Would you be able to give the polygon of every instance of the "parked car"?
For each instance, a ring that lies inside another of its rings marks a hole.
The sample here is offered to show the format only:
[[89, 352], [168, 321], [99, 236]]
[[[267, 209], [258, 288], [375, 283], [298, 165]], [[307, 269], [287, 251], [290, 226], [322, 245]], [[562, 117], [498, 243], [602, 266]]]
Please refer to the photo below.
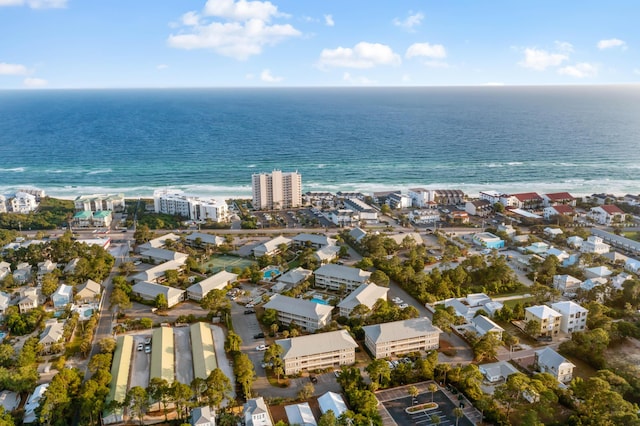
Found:
[[266, 335], [262, 332], [259, 333], [254, 335], [253, 338], [256, 339], [264, 338], [265, 336]]
[[138, 351], [142, 351], [144, 349], [144, 345], [141, 343], [137, 345], [137, 349]]
[[244, 311], [245, 316], [246, 315], [255, 314], [256, 312], [256, 311], [252, 309], [248, 309]]
[[151, 347], [150, 345], [146, 345], [144, 350], [146, 354], [150, 354], [151, 352]]
[[310, 381], [314, 384], [316, 384], [318, 381], [316, 376], [309, 376]]
[[339, 378], [340, 377], [340, 373], [342, 373], [338, 370], [334, 370], [334, 372], [333, 372], [336, 378]]
[[254, 304], [253, 303], [249, 303], [244, 306], [247, 308], [253, 308], [254, 306]]
[[409, 305], [405, 303], [401, 304], [397, 306], [401, 309], [404, 309], [408, 307]]
[[150, 345], [152, 341], [151, 337], [147, 337], [144, 342], [145, 345]]
[[259, 344], [256, 348], [257, 351], [266, 351], [268, 349], [268, 345], [262, 344], [260, 346]]

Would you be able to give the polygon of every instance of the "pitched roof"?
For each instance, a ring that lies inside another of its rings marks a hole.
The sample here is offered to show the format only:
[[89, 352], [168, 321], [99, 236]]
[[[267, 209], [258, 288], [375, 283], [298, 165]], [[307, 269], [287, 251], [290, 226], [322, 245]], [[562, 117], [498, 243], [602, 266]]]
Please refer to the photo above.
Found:
[[102, 286], [98, 283], [90, 279], [88, 279], [85, 283], [78, 287], [76, 295], [80, 296], [82, 298], [92, 297], [93, 296], [101, 293]]
[[525, 311], [528, 311], [538, 318], [544, 319], [552, 317], [553, 318], [563, 316], [558, 312], [545, 305], [536, 305], [525, 308]]
[[573, 364], [557, 352], [549, 347], [544, 348], [535, 352], [539, 364], [550, 367], [554, 367], [557, 370], [559, 366], [565, 363]]
[[347, 407], [344, 400], [341, 395], [330, 391], [328, 391], [317, 399], [320, 409], [323, 414], [327, 412], [328, 410], [332, 410], [335, 416], [338, 417], [347, 410]]
[[179, 289], [163, 285], [150, 282], [141, 281], [132, 286], [132, 292], [140, 294], [152, 299], [156, 297], [159, 294], [164, 294], [168, 302], [169, 301], [180, 294], [184, 293], [184, 290]]
[[285, 411], [290, 425], [307, 426], [317, 426], [317, 423], [309, 405], [307, 402], [298, 404], [285, 406]]
[[326, 264], [317, 269], [314, 273], [316, 275], [321, 275], [349, 280], [350, 281], [363, 283], [369, 279], [371, 272], [361, 270], [361, 269], [341, 265], [333, 264]]
[[572, 301], [562, 301], [558, 302], [552, 303], [551, 307], [555, 310], [565, 315], [569, 315], [573, 314], [578, 313], [588, 312], [588, 310], [580, 305]]
[[363, 327], [365, 334], [370, 337], [373, 342], [377, 343], [413, 338], [436, 332], [441, 333], [441, 330], [437, 327], [433, 326], [429, 319], [425, 317], [372, 325]]
[[228, 283], [236, 281], [238, 276], [237, 274], [231, 273], [223, 270], [199, 282], [194, 284], [187, 288], [187, 292], [196, 292], [204, 295], [211, 291], [215, 289], [223, 289]]
[[152, 281], [164, 276], [166, 271], [171, 270], [178, 270], [185, 264], [186, 258], [178, 260], [172, 260], [162, 263], [151, 268], [147, 270], [132, 276], [131, 279], [138, 281]]
[[40, 339], [39, 343], [44, 344], [53, 344], [58, 342], [62, 338], [64, 329], [64, 323], [60, 323], [56, 321], [48, 323], [43, 331], [40, 335]]
[[611, 215], [620, 214], [625, 214], [623, 213], [625, 212], [615, 205], [603, 205], [599, 206], [602, 210]]
[[356, 307], [357, 305], [362, 304], [370, 308], [380, 299], [386, 300], [389, 289], [372, 283], [368, 284], [362, 284], [352, 292], [337, 305], [338, 308], [352, 309]]
[[330, 245], [335, 245], [337, 241], [334, 239], [330, 238], [325, 235], [313, 234], [302, 233], [295, 236], [292, 240], [298, 243], [304, 243], [308, 241], [312, 244], [323, 246]]
[[288, 284], [296, 285], [307, 279], [313, 272], [309, 270], [300, 267], [290, 270], [278, 277], [277, 281], [281, 283]]
[[[271, 418], [266, 404], [262, 396], [257, 398], [249, 399], [244, 405], [243, 409], [244, 413], [244, 417], [246, 426], [255, 426], [259, 425], [264, 426], [268, 426], [272, 425]], [[252, 417], [255, 415], [260, 415], [263, 414], [267, 414], [261, 417], [260, 421], [254, 422]]]
[[180, 260], [188, 258], [188, 254], [166, 249], [158, 248], [151, 248], [141, 252], [140, 255], [146, 257], [168, 261], [171, 260]]
[[559, 193], [554, 193], [544, 194], [545, 197], [552, 201], [556, 201], [573, 200], [574, 198], [572, 195], [567, 192], [557, 192]]
[[505, 330], [496, 323], [487, 317], [483, 315], [479, 315], [475, 317], [471, 321], [477, 330], [483, 333], [492, 332], [502, 332]]
[[517, 199], [522, 202], [532, 200], [541, 200], [541, 197], [535, 192], [530, 192], [528, 193], [524, 193], [512, 194], [511, 196], [515, 197]]
[[283, 236], [278, 236], [262, 244], [256, 246], [253, 250], [260, 248], [265, 252], [271, 252], [277, 249], [280, 244], [284, 244], [288, 245], [291, 243], [291, 239], [287, 238]]
[[316, 319], [320, 319], [330, 314], [333, 309], [333, 306], [320, 304], [307, 300], [294, 298], [277, 294], [276, 293], [264, 306], [265, 309], [274, 309], [277, 311], [295, 314], [307, 318]]
[[300, 357], [342, 350], [355, 349], [358, 345], [346, 330], [340, 330], [336, 331], [328, 332], [277, 340], [276, 344], [280, 345], [283, 349], [283, 353], [281, 357], [283, 360]]
[[567, 205], [562, 204], [558, 205], [549, 207], [553, 209], [560, 215], [570, 215], [575, 213], [574, 209], [571, 206]]
[[194, 243], [196, 239], [199, 238], [203, 244], [218, 245], [222, 244], [224, 242], [224, 238], [214, 235], [203, 233], [196, 232], [186, 236], [186, 240]]

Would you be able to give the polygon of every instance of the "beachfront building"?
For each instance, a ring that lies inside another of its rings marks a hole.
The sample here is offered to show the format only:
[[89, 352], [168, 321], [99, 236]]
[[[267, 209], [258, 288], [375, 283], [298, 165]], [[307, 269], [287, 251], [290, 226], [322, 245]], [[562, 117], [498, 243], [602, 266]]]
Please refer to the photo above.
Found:
[[576, 198], [567, 192], [560, 192], [558, 193], [551, 193], [542, 195], [543, 205], [546, 206], [552, 206], [565, 205], [575, 207], [576, 205]]
[[485, 217], [493, 212], [493, 205], [489, 201], [485, 200], [476, 200], [474, 201], [467, 201], [465, 205], [465, 211], [470, 215], [481, 217]]
[[474, 244], [490, 249], [497, 249], [504, 248], [505, 244], [504, 240], [493, 234], [488, 232], [480, 232], [482, 233], [477, 233], [473, 235], [472, 240]]
[[164, 285], [151, 282], [141, 281], [132, 286], [132, 294], [146, 301], [155, 301], [158, 295], [163, 294], [167, 303], [167, 307], [170, 308], [183, 301], [184, 299], [185, 291], [180, 289], [175, 288]]
[[625, 220], [625, 212], [618, 207], [614, 205], [599, 205], [601, 206], [593, 207], [587, 214], [587, 218], [588, 218], [601, 225], [605, 225], [610, 226], [616, 223], [622, 224]]
[[507, 207], [513, 207], [513, 208], [529, 210], [538, 208], [542, 205], [543, 199], [537, 193], [533, 192], [527, 193], [521, 193], [506, 195], [508, 194], [503, 194], [500, 198], [500, 203]]
[[492, 190], [487, 190], [483, 191], [479, 191], [479, 199], [489, 201], [490, 205], [495, 205], [496, 203], [500, 203], [501, 197], [505, 194]]
[[203, 299], [207, 294], [213, 290], [223, 290], [237, 280], [238, 276], [237, 274], [231, 273], [223, 270], [199, 282], [194, 284], [187, 288], [187, 297], [192, 300], [199, 301]]
[[558, 312], [562, 315], [560, 327], [560, 330], [565, 333], [570, 333], [578, 331], [584, 331], [586, 328], [588, 310], [584, 308], [580, 305], [572, 301], [562, 301], [551, 304], [551, 308]]
[[111, 226], [113, 220], [113, 216], [112, 211], [108, 210], [100, 210], [93, 213], [92, 223], [94, 227], [107, 228]]
[[123, 192], [118, 194], [104, 194], [82, 195], [78, 196], [74, 201], [74, 206], [76, 211], [87, 211], [94, 212], [107, 210], [110, 211], [120, 212], [124, 211], [126, 204]]
[[557, 335], [560, 330], [560, 326], [562, 317], [562, 314], [545, 305], [536, 305], [525, 308], [525, 316], [524, 321], [527, 323], [534, 320], [538, 322], [540, 328], [534, 333], [535, 337], [542, 336], [548, 336], [552, 337]]
[[36, 196], [22, 191], [18, 191], [7, 201], [9, 208], [11, 212], [23, 214], [27, 214], [34, 211], [38, 208], [39, 204], [36, 198]]
[[273, 256], [282, 252], [283, 248], [288, 248], [292, 245], [292, 240], [286, 237], [280, 235], [262, 244], [255, 246], [252, 250], [253, 254], [256, 258], [264, 256]]
[[567, 383], [572, 380], [572, 375], [575, 365], [570, 362], [554, 350], [549, 347], [544, 348], [535, 352], [534, 359], [535, 359], [534, 364], [539, 371], [545, 373], [549, 373], [560, 382]]
[[230, 217], [228, 206], [225, 200], [221, 198], [217, 199], [214, 198], [206, 199], [190, 195], [186, 195], [181, 191], [171, 190], [154, 190], [154, 209], [156, 213], [161, 213], [173, 215], [178, 215], [193, 221], [211, 221], [220, 223], [229, 221]]
[[252, 188], [253, 208], [256, 210], [272, 210], [285, 209], [299, 207], [302, 205], [302, 181], [301, 174], [297, 172], [283, 172], [279, 170], [274, 170], [270, 173], [257, 173], [252, 175]]
[[285, 325], [294, 324], [310, 332], [314, 332], [319, 329], [325, 327], [329, 322], [331, 318], [332, 306], [313, 302], [309, 300], [301, 299], [275, 294], [271, 298], [263, 307], [266, 309], [274, 309], [277, 313], [278, 321]]
[[389, 195], [385, 203], [392, 209], [404, 209], [412, 207], [412, 198], [407, 195], [399, 193], [393, 193]]
[[353, 210], [347, 209], [336, 209], [329, 212], [328, 216], [329, 220], [337, 226], [342, 227], [347, 227], [357, 225], [359, 221], [359, 214]]
[[371, 272], [361, 270], [361, 269], [335, 264], [328, 264], [320, 267], [314, 272], [315, 280], [315, 287], [324, 288], [332, 290], [339, 290], [343, 288], [351, 292], [364, 283], [368, 283], [371, 275]]
[[384, 358], [398, 354], [404, 354], [416, 351], [425, 351], [438, 349], [439, 345], [439, 338], [441, 331], [438, 327], [433, 326], [431, 322], [428, 318], [416, 318], [407, 320], [371, 325], [363, 327], [365, 335], [365, 344], [375, 359]]
[[84, 228], [91, 227], [92, 225], [93, 213], [90, 211], [86, 211], [82, 210], [84, 211], [79, 211], [75, 213], [72, 219], [72, 226], [78, 228]]
[[592, 235], [587, 238], [587, 241], [583, 241], [580, 247], [580, 251], [583, 253], [587, 253], [604, 254], [610, 252], [610, 245], [604, 243], [603, 239], [596, 236]]
[[257, 398], [250, 399], [244, 404], [243, 408], [244, 426], [272, 426], [273, 424], [268, 408], [262, 396]]
[[357, 213], [359, 217], [360, 221], [371, 223], [378, 223], [378, 212], [373, 207], [366, 203], [362, 200], [355, 198], [353, 199], [344, 199], [344, 205], [345, 209], [350, 210]]
[[330, 332], [308, 335], [278, 340], [274, 342], [283, 348], [283, 354], [280, 356], [284, 363], [285, 374], [296, 374], [303, 370], [311, 370], [322, 369], [346, 365], [352, 365], [355, 361], [355, 349], [359, 346], [346, 330], [339, 330]]
[[378, 286], [372, 283], [368, 284], [363, 282], [357, 289], [352, 292], [337, 305], [341, 316], [348, 317], [356, 306], [361, 305], [366, 306], [370, 311], [377, 301], [381, 299], [385, 301], [387, 300], [387, 296], [389, 289], [385, 287]]
[[543, 216], [545, 220], [555, 220], [560, 216], [568, 218], [572, 220], [576, 213], [574, 209], [569, 205], [560, 204], [558, 205], [548, 206], [543, 209]]

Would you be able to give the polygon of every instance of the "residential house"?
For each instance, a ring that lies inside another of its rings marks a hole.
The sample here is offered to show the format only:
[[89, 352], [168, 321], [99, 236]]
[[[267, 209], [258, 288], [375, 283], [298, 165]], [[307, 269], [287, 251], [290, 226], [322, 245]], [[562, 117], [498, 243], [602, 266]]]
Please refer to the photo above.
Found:
[[543, 233], [548, 237], [553, 238], [562, 235], [563, 233], [562, 229], [558, 228], [546, 227], [545, 229], [544, 227]]
[[628, 204], [634, 206], [640, 205], [640, 195], [626, 194], [623, 199], [623, 202]]
[[460, 224], [468, 224], [470, 219], [469, 218], [469, 214], [465, 211], [459, 210], [455, 210], [450, 212], [447, 216], [449, 220], [451, 223]]
[[489, 318], [483, 315], [477, 315], [471, 320], [471, 324], [479, 336], [483, 336], [489, 333], [493, 333], [497, 337], [498, 341], [502, 341], [502, 335], [505, 330]]
[[586, 328], [588, 310], [576, 303], [571, 301], [563, 301], [559, 302], [551, 303], [551, 308], [562, 314], [560, 330], [565, 333], [570, 333], [578, 331], [584, 331]]
[[414, 241], [412, 242], [416, 245], [423, 245], [424, 241], [418, 232], [409, 232], [405, 233], [400, 233], [387, 235], [386, 238], [390, 238], [397, 244], [401, 246], [407, 238]]
[[40, 262], [37, 265], [37, 283], [41, 283], [43, 278], [45, 274], [52, 273], [57, 268], [57, 264], [48, 260], [44, 260], [46, 261]]
[[0, 290], [0, 318], [4, 315], [6, 311], [9, 306], [9, 303], [11, 298], [8, 293], [2, 292]]
[[387, 300], [387, 296], [389, 289], [385, 287], [378, 286], [372, 283], [369, 284], [363, 283], [340, 302], [337, 306], [339, 308], [340, 316], [348, 317], [356, 306], [363, 305], [371, 310], [377, 301], [381, 299], [385, 301]]
[[394, 193], [389, 195], [386, 202], [391, 209], [406, 209], [412, 207], [412, 199], [409, 195]]
[[363, 200], [366, 198], [365, 195], [360, 192], [346, 191], [338, 191], [336, 194], [337, 197], [342, 200], [345, 199], [358, 199]]
[[0, 261], [0, 281], [4, 280], [10, 273], [11, 275], [11, 267], [10, 263], [4, 261]]
[[424, 209], [420, 210], [414, 210], [408, 213], [408, 217], [411, 222], [418, 225], [427, 225], [432, 224], [432, 225], [441, 220], [440, 212], [436, 209]]
[[24, 284], [31, 280], [31, 276], [32, 272], [31, 265], [25, 262], [22, 262], [17, 265], [13, 273], [13, 279], [15, 284], [19, 285]]
[[357, 213], [360, 220], [369, 223], [378, 223], [378, 212], [371, 206], [367, 204], [363, 201], [359, 199], [345, 199], [344, 204], [345, 208], [352, 211]]
[[576, 262], [577, 258], [576, 256], [572, 256], [564, 250], [558, 249], [554, 247], [550, 247], [544, 255], [545, 258], [552, 255], [556, 257], [562, 266], [566, 266], [572, 264]]
[[610, 226], [617, 223], [622, 224], [625, 220], [625, 213], [618, 207], [614, 205], [602, 205], [600, 206], [594, 207], [587, 213], [587, 217], [601, 225], [605, 225]]
[[213, 247], [217, 247], [225, 243], [225, 238], [218, 236], [206, 233], [194, 232], [186, 237], [185, 241], [188, 246], [197, 248], [207, 246]]
[[190, 426], [216, 426], [215, 416], [215, 412], [208, 406], [202, 406], [191, 409], [191, 415]]
[[81, 303], [89, 303], [96, 302], [99, 300], [102, 290], [102, 286], [98, 283], [90, 279], [89, 278], [86, 282], [77, 287], [76, 295], [74, 299]]
[[485, 191], [480, 191], [479, 194], [479, 199], [488, 201], [491, 205], [495, 205], [495, 204], [500, 202], [502, 197], [506, 195], [503, 194], [496, 191], [491, 190], [487, 190]]
[[291, 239], [282, 236], [278, 236], [262, 244], [257, 245], [253, 249], [253, 254], [256, 258], [264, 256], [272, 256], [280, 253], [282, 247], [290, 247], [292, 243]]
[[608, 267], [604, 266], [596, 266], [598, 267], [586, 268], [584, 270], [585, 274], [587, 278], [604, 278], [609, 277], [612, 273], [612, 272]]
[[17, 213], [23, 214], [27, 214], [37, 209], [39, 204], [37, 201], [36, 196], [22, 191], [19, 191], [14, 194], [14, 196], [8, 200], [8, 204], [12, 212]]
[[487, 381], [491, 383], [495, 383], [501, 381], [505, 381], [510, 375], [515, 374], [520, 371], [517, 369], [507, 361], [501, 361], [495, 363], [483, 364], [478, 366], [479, 370], [483, 375]]
[[456, 316], [460, 316], [468, 320], [473, 317], [474, 312], [470, 311], [469, 306], [460, 300], [456, 298], [451, 298], [443, 301], [445, 308], [451, 307], [454, 309]]
[[257, 398], [250, 399], [243, 405], [243, 410], [244, 426], [272, 426], [273, 424], [268, 408], [262, 396]]
[[539, 371], [544, 373], [548, 373], [555, 377], [559, 382], [566, 383], [572, 381], [572, 375], [575, 365], [568, 361], [554, 350], [549, 347], [544, 348], [535, 352], [535, 359], [534, 364]]
[[319, 249], [314, 253], [314, 258], [321, 264], [326, 264], [338, 259], [340, 250], [340, 246], [326, 246]]
[[465, 210], [469, 215], [481, 217], [485, 217], [489, 215], [493, 212], [493, 206], [488, 200], [482, 199], [484, 200], [467, 201], [465, 205]]
[[155, 301], [158, 295], [163, 294], [167, 302], [168, 309], [183, 301], [186, 291], [175, 288], [151, 282], [141, 281], [132, 286], [132, 294], [144, 300], [151, 301]]
[[55, 319], [51, 319], [45, 323], [45, 327], [39, 337], [39, 344], [42, 348], [41, 353], [49, 354], [55, 351], [55, 345], [61, 342], [63, 337], [64, 329], [64, 322], [59, 322]]
[[573, 248], [579, 249], [584, 241], [584, 239], [578, 236], [572, 236], [568, 238], [567, 239], [567, 245]]
[[412, 200], [412, 205], [416, 207], [423, 208], [427, 206], [431, 200], [430, 199], [429, 191], [424, 188], [412, 188], [408, 190], [408, 195]]
[[152, 264], [157, 264], [169, 261], [177, 261], [185, 263], [189, 255], [185, 253], [178, 252], [171, 250], [159, 248], [152, 248], [139, 252], [142, 259]]
[[467, 295], [464, 299], [465, 299], [466, 303], [469, 307], [478, 307], [483, 305], [486, 303], [491, 301], [490, 297], [484, 293], [472, 293]]
[[313, 334], [278, 340], [275, 343], [282, 347], [283, 351], [281, 358], [284, 363], [285, 375], [296, 374], [303, 370], [313, 371], [314, 370], [350, 365], [355, 362], [355, 349], [359, 346], [345, 329], [323, 333]]
[[479, 233], [475, 233], [472, 238], [473, 243], [479, 246], [491, 249], [499, 249], [505, 247], [505, 242], [499, 237], [491, 233], [487, 232], [483, 232]]
[[571, 206], [567, 205], [554, 205], [556, 206], [551, 206], [543, 208], [543, 216], [545, 220], [555, 220], [560, 216], [569, 218], [572, 220], [576, 216], [576, 212]]
[[93, 226], [101, 228], [110, 228], [113, 220], [113, 215], [112, 211], [108, 210], [101, 210], [93, 213], [93, 219], [92, 217]]
[[589, 291], [592, 290], [597, 287], [601, 287], [606, 285], [609, 281], [607, 278], [603, 277], [592, 277], [594, 278], [589, 278], [580, 284], [580, 289], [585, 291]]
[[73, 302], [73, 287], [65, 284], [60, 284], [56, 290], [51, 296], [51, 300], [55, 308], [61, 308]]
[[317, 426], [317, 423], [312, 411], [308, 402], [303, 403], [285, 406], [285, 411], [290, 425], [305, 426]]
[[623, 288], [623, 284], [628, 280], [629, 280], [633, 279], [633, 275], [630, 274], [625, 272], [623, 272], [615, 276], [611, 277], [611, 283], [614, 288], [618, 290], [622, 290]]
[[278, 277], [276, 283], [271, 289], [272, 292], [281, 292], [295, 287], [299, 285], [309, 278], [313, 273], [313, 271], [299, 267], [294, 269], [290, 270], [283, 274]]
[[344, 400], [341, 395], [330, 391], [329, 391], [317, 398], [321, 413], [324, 414], [328, 411], [331, 410], [334, 414], [336, 418], [340, 417], [343, 413], [347, 411], [348, 409]]
[[404, 354], [416, 351], [425, 351], [438, 349], [441, 330], [433, 325], [428, 318], [416, 318], [407, 320], [371, 325], [363, 327], [365, 335], [365, 344], [375, 359], [384, 358], [398, 354]]
[[356, 243], [360, 243], [363, 238], [367, 235], [367, 232], [358, 227], [356, 227], [349, 231], [349, 235], [353, 238]]
[[629, 258], [625, 263], [625, 269], [632, 272], [637, 274], [640, 273], [640, 260], [632, 258]]
[[314, 273], [315, 277], [315, 287], [324, 288], [332, 290], [341, 290], [342, 287], [348, 291], [354, 290], [360, 285], [368, 282], [372, 272], [365, 271], [347, 266], [332, 264], [326, 264], [317, 269]]
[[199, 301], [203, 299], [207, 294], [213, 290], [223, 290], [237, 280], [238, 276], [237, 274], [228, 272], [223, 270], [199, 282], [194, 284], [187, 288], [187, 297], [192, 300]]
[[570, 275], [554, 275], [553, 280], [553, 287], [558, 290], [562, 292], [563, 295], [575, 294], [578, 288], [580, 288], [581, 282], [580, 280]]
[[561, 192], [557, 193], [544, 194], [542, 195], [543, 205], [546, 206], [551, 206], [566, 205], [576, 207], [576, 198], [571, 195], [570, 193], [566, 192]]
[[534, 242], [525, 248], [526, 251], [537, 255], [541, 255], [546, 253], [549, 249], [550, 248], [549, 244], [542, 242]]
[[560, 330], [562, 315], [558, 312], [545, 305], [536, 305], [525, 308], [525, 322], [528, 323], [534, 320], [538, 322], [540, 328], [536, 334], [539, 336], [548, 336], [552, 337], [557, 335]]
[[610, 245], [604, 243], [603, 239], [596, 236], [592, 235], [585, 241], [583, 241], [580, 247], [580, 251], [583, 253], [587, 253], [604, 254], [610, 252]]
[[301, 299], [275, 294], [271, 298], [264, 306], [265, 309], [274, 309], [277, 313], [278, 320], [283, 324], [294, 324], [310, 332], [314, 332], [319, 329], [324, 327], [330, 322], [333, 306], [320, 304], [309, 300]]
[[179, 272], [183, 270], [186, 258], [179, 260], [171, 260], [155, 266], [129, 277], [128, 280], [138, 282], [142, 281], [162, 283], [166, 280], [165, 275], [166, 272], [172, 270]]
[[510, 224], [500, 223], [497, 227], [497, 231], [500, 232], [504, 232], [511, 240], [515, 237], [517, 232], [515, 228]]
[[360, 219], [359, 213], [355, 211], [347, 209], [336, 209], [329, 212], [328, 218], [331, 222], [337, 226], [342, 227], [349, 227], [357, 225]]
[[37, 291], [35, 288], [26, 288], [21, 291], [21, 297], [18, 302], [18, 305], [20, 313], [24, 313], [36, 308], [39, 304], [39, 299]]
[[297, 235], [291, 239], [292, 246], [301, 247], [310, 247], [316, 249], [320, 249], [324, 248], [328, 246], [336, 246], [337, 240], [330, 238], [325, 235], [315, 234], [309, 234], [303, 233]]
[[6, 390], [3, 390], [0, 394], [0, 405], [4, 410], [5, 413], [10, 413], [16, 409], [19, 405], [21, 401], [20, 395], [18, 393]]
[[50, 383], [44, 383], [37, 386], [33, 392], [28, 398], [23, 408], [24, 410], [24, 414], [23, 423], [25, 424], [36, 423], [37, 417], [36, 411], [40, 405], [40, 401], [48, 387]]

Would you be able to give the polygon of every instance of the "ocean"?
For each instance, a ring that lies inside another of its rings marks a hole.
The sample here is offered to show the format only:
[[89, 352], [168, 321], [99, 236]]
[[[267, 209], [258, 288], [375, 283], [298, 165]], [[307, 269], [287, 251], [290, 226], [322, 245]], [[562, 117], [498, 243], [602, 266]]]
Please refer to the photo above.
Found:
[[126, 197], [150, 196], [154, 189], [179, 189], [198, 196], [250, 196], [251, 174], [276, 169], [301, 172], [304, 191], [358, 190], [364, 192], [415, 187], [461, 189], [472, 195], [483, 189], [510, 192], [536, 192], [568, 191], [579, 196], [596, 192], [640, 193], [640, 86], [500, 87], [398, 88], [292, 88], [0, 91], [0, 194], [25, 186], [44, 188], [49, 195], [68, 198], [81, 194], [124, 192]]

